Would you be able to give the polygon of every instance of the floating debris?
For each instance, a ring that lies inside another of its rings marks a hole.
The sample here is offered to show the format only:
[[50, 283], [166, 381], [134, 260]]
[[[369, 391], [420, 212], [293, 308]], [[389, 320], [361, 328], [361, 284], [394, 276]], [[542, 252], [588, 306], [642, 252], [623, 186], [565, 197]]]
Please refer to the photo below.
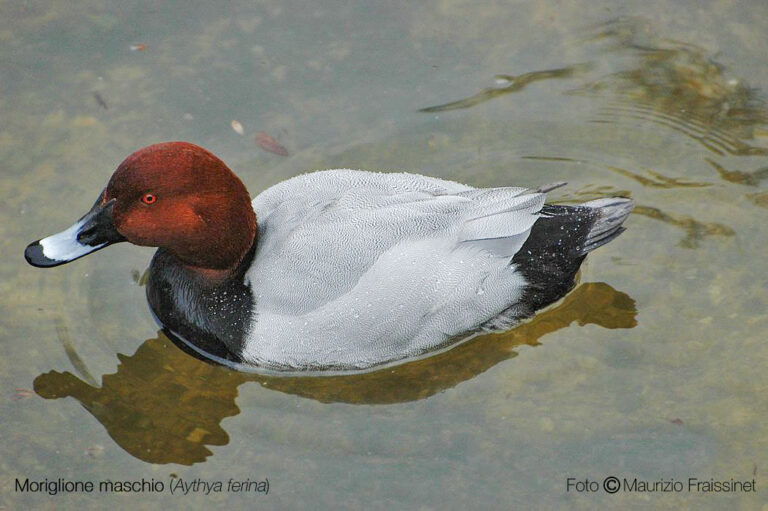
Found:
[[268, 134], [264, 132], [258, 132], [255, 140], [257, 145], [266, 151], [282, 156], [288, 156], [289, 154], [286, 148], [277, 142], [273, 137]]
[[87, 448], [84, 450], [84, 454], [89, 457], [94, 459], [100, 456], [104, 453], [104, 447], [100, 445], [96, 445]]
[[543, 80], [559, 78], [570, 78], [589, 69], [585, 63], [564, 68], [531, 72], [516, 76], [508, 75], [496, 75], [494, 78], [497, 87], [485, 89], [474, 95], [464, 99], [440, 105], [423, 108], [418, 111], [428, 113], [468, 108], [487, 101], [499, 96], [520, 91], [531, 83]]
[[242, 124], [238, 121], [233, 119], [230, 123], [230, 125], [235, 132], [240, 135], [244, 135], [244, 128]]
[[141, 51], [145, 51], [148, 47], [147, 45], [142, 43], [137, 43], [139, 44], [134, 44], [129, 47], [131, 51], [136, 51], [134, 52]]
[[140, 286], [144, 286], [148, 283], [149, 277], [149, 267], [142, 272], [137, 269], [131, 270], [131, 276], [133, 281]]
[[103, 109], [107, 110], [108, 106], [106, 102], [99, 92], [94, 91], [92, 94], [98, 105], [102, 107]]
[[12, 399], [15, 401], [19, 401], [33, 396], [37, 394], [32, 390], [23, 388], [14, 388], [14, 396]]

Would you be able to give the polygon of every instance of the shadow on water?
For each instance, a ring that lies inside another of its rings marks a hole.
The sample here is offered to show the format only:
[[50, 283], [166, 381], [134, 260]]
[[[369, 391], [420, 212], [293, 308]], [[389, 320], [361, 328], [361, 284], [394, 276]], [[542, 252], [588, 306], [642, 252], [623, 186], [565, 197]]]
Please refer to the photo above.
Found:
[[[714, 222], [704, 222], [687, 215], [672, 214], [655, 207], [641, 204], [637, 204], [632, 213], [651, 218], [682, 229], [685, 233], [685, 237], [679, 241], [679, 245], [685, 248], [697, 248], [704, 238], [710, 236], [735, 236], [734, 230], [726, 225]], [[666, 176], [650, 169], [645, 169], [646, 176], [622, 168], [587, 161], [558, 157], [546, 157], [526, 156], [521, 159], [588, 164], [602, 167], [634, 180], [646, 187], [670, 189], [677, 188], [698, 188], [711, 186], [711, 183], [697, 182]], [[557, 203], [579, 203], [591, 200], [616, 196], [630, 196], [631, 192], [627, 190], [618, 190], [606, 185], [596, 186], [591, 185], [572, 192], [565, 192]], [[748, 174], [749, 178], [760, 175], [756, 172]], [[758, 201], [750, 197], [756, 204], [760, 205]]]
[[53, 371], [39, 375], [34, 381], [34, 390], [45, 399], [73, 397], [102, 423], [115, 442], [135, 457], [151, 463], [174, 463], [188, 465], [203, 461], [212, 454], [208, 447], [229, 444], [229, 437], [220, 424], [224, 418], [237, 415], [240, 411], [236, 403], [239, 385], [248, 382], [258, 383], [267, 388], [327, 403], [374, 404], [394, 404], [424, 399], [474, 377], [503, 361], [516, 356], [515, 348], [523, 345], [537, 346], [541, 337], [575, 323], [582, 325], [592, 324], [611, 329], [636, 327], [636, 306], [632, 298], [604, 283], [585, 283], [580, 285], [559, 304], [512, 330], [502, 333], [479, 336], [450, 350], [428, 358], [364, 374], [321, 377], [287, 377], [247, 374], [208, 364], [185, 354], [162, 333], [142, 344], [132, 356], [117, 354], [120, 362], [116, 373], [103, 375], [101, 387], [87, 383], [91, 378], [87, 370], [83, 376], [80, 361], [75, 367], [81, 378], [69, 372]]
[[[713, 155], [705, 160], [725, 181], [738, 185], [757, 186], [768, 177], [768, 169], [764, 165], [754, 170], [731, 170], [713, 158], [768, 156], [768, 147], [761, 146], [760, 141], [768, 132], [768, 109], [758, 89], [749, 86], [744, 80], [733, 76], [704, 49], [694, 45], [658, 36], [647, 20], [635, 17], [615, 19], [590, 28], [585, 43], [604, 45], [605, 50], [627, 64], [620, 71], [601, 76], [591, 76], [592, 64], [580, 64], [555, 70], [526, 73], [518, 76], [497, 75], [499, 87], [484, 90], [468, 98], [419, 110], [423, 112], [436, 112], [472, 107], [511, 92], [518, 92], [531, 82], [555, 78], [582, 79], [583, 83], [567, 93], [600, 100], [596, 116], [589, 120], [593, 123], [616, 124], [629, 120], [652, 123], [677, 132], [698, 142]], [[700, 221], [691, 217], [667, 212], [653, 205], [638, 205], [633, 212], [683, 229], [686, 234], [679, 245], [686, 248], [696, 248], [705, 236], [734, 236], [733, 228], [717, 223]], [[598, 162], [586, 162], [561, 156], [531, 155], [522, 158], [596, 165], [631, 179], [646, 187], [657, 188], [705, 188], [714, 184], [666, 176], [649, 168], [637, 172]], [[766, 207], [765, 194], [752, 194], [745, 196], [758, 207]], [[597, 198], [616, 194], [616, 190], [593, 191], [589, 194]], [[627, 190], [618, 195], [630, 196]]]
[[[718, 156], [768, 156], [768, 148], [750, 143], [759, 134], [764, 134], [768, 119], [768, 111], [758, 89], [750, 87], [742, 80], [728, 75], [724, 67], [709, 56], [705, 49], [689, 44], [656, 36], [648, 21], [638, 18], [619, 18], [592, 28], [588, 42], [607, 42], [609, 51], [634, 57], [630, 68], [590, 80], [568, 93], [599, 98], [608, 105], [600, 108], [595, 123], [615, 123], [625, 119], [648, 121], [676, 131], [693, 139]], [[420, 109], [419, 112], [439, 112], [472, 107], [513, 92], [519, 92], [532, 82], [550, 79], [575, 79], [587, 74], [592, 66], [588, 64], [578, 64], [560, 69], [529, 72], [517, 76], [496, 75], [498, 87], [485, 89], [470, 97], [444, 104]]]
[[487, 88], [472, 96], [448, 103], [419, 109], [419, 112], [430, 113], [462, 109], [468, 108], [485, 102], [500, 96], [521, 91], [530, 84], [541, 80], [573, 78], [587, 71], [589, 66], [581, 64], [564, 68], [530, 72], [518, 76], [506, 75], [495, 75], [497, 87]]
[[687, 215], [673, 215], [654, 207], [637, 205], [633, 213], [645, 216], [683, 229], [686, 235], [678, 244], [685, 248], [697, 248], [701, 240], [708, 236], [732, 236], [736, 233], [729, 227], [722, 224], [711, 222], [702, 222], [694, 218]]
[[715, 61], [706, 50], [697, 46], [657, 36], [650, 27], [650, 23], [640, 18], [620, 18], [595, 27], [591, 41], [609, 42], [609, 50], [624, 55], [628, 54], [634, 58], [631, 68], [596, 79], [572, 93], [595, 94], [608, 98], [610, 104], [602, 108], [595, 122], [616, 122], [622, 119], [633, 119], [652, 122], [684, 134], [719, 156], [729, 155], [740, 156], [768, 155], [768, 148], [753, 144], [756, 134], [768, 124], [768, 110], [757, 89], [750, 87], [741, 79], [728, 75], [724, 66]]
[[768, 208], [768, 192], [764, 192], [766, 193], [762, 193], [748, 194], [747, 196], [754, 204], [760, 207]]
[[731, 170], [727, 169], [713, 160], [706, 158], [704, 159], [720, 174], [721, 178], [731, 183], [749, 186], [758, 186], [761, 181], [768, 178], [768, 167], [764, 167], [754, 170], [749, 171], [735, 170]]

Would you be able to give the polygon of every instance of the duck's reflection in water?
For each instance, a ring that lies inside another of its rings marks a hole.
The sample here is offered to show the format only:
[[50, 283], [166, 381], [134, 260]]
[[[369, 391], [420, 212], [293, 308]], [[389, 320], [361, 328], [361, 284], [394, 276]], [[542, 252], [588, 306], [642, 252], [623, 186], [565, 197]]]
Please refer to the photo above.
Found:
[[568, 326], [575, 322], [580, 325], [593, 324], [608, 328], [633, 328], [636, 324], [636, 307], [632, 298], [604, 283], [586, 283], [580, 285], [557, 306], [536, 316], [533, 320], [507, 332], [477, 337], [453, 349], [428, 358], [364, 374], [317, 377], [288, 377], [247, 374], [208, 364], [189, 356], [179, 349], [163, 334], [142, 344], [133, 356], [118, 354], [120, 362], [116, 373], [102, 376], [102, 387], [96, 387], [71, 373], [51, 371], [38, 376], [34, 383], [35, 392], [47, 399], [74, 397], [103, 424], [114, 441], [135, 457], [151, 463], [172, 463], [188, 465], [203, 461], [212, 453], [206, 446], [227, 444], [230, 438], [219, 424], [223, 419], [240, 413], [235, 401], [240, 384], [251, 381], [268, 388], [325, 402], [340, 402], [358, 404], [389, 404], [423, 399], [482, 373], [499, 362], [516, 356], [515, 348], [522, 345], [537, 346], [542, 336]]

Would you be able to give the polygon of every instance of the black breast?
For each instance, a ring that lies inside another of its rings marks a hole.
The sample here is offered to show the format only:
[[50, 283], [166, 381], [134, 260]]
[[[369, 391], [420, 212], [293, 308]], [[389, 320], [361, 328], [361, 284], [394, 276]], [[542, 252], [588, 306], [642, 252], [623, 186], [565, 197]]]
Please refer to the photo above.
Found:
[[232, 277], [216, 285], [212, 285], [195, 272], [186, 267], [167, 251], [159, 248], [150, 264], [150, 275], [147, 288], [147, 299], [152, 310], [176, 344], [201, 359], [200, 355], [174, 337], [179, 336], [206, 354], [233, 362], [242, 362], [242, 354], [254, 307], [250, 286], [245, 283], [244, 277], [255, 252], [255, 243]]

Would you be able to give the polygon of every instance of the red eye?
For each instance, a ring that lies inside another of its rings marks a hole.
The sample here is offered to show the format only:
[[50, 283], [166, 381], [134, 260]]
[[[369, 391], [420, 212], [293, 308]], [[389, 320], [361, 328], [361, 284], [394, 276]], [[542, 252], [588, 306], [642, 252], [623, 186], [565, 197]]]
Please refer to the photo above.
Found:
[[155, 195], [151, 194], [145, 194], [142, 198], [142, 202], [146, 204], [152, 204], [156, 202], [157, 198]]

